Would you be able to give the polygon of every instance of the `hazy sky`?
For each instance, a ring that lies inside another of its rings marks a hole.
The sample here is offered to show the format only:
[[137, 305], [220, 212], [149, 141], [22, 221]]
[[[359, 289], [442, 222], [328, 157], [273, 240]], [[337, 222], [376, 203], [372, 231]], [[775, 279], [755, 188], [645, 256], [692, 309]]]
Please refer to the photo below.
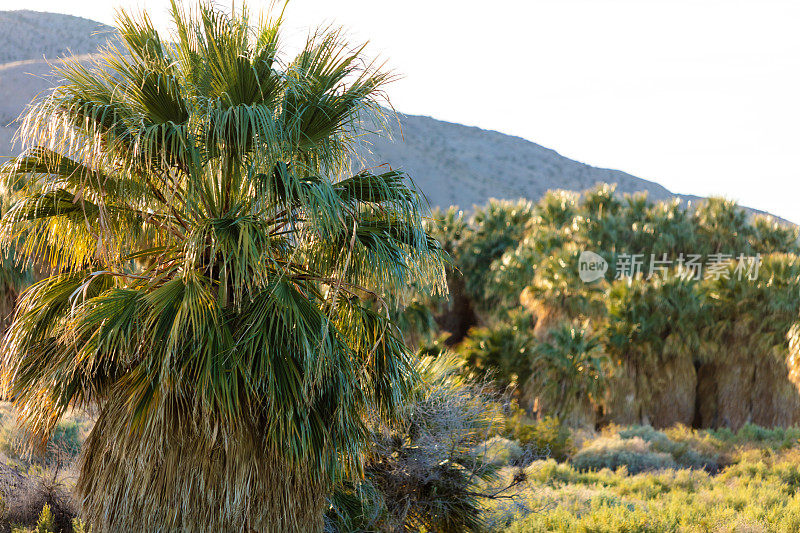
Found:
[[[619, 169], [659, 183], [676, 192], [700, 195], [722, 195], [800, 223], [800, 1], [791, 0], [553, 0], [473, 2], [466, 0], [386, 1], [364, 0], [292, 0], [287, 10], [287, 42], [299, 43], [310, 27], [330, 21], [347, 27], [355, 39], [370, 39], [372, 53], [388, 60], [387, 64], [405, 76], [388, 91], [397, 110], [515, 134], [592, 165]], [[168, 0], [65, 1], [61, 0], [0, 0], [0, 8], [65, 12], [112, 24], [114, 6], [146, 7], [156, 21], [166, 27]], [[248, 2], [252, 11], [268, 6], [269, 0]]]

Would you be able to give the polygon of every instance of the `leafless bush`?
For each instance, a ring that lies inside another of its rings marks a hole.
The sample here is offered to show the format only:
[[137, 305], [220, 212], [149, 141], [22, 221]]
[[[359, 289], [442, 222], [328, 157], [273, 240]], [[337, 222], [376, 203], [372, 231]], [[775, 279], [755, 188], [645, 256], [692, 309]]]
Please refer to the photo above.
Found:
[[71, 520], [78, 515], [78, 506], [72, 494], [75, 478], [75, 459], [80, 445], [77, 435], [77, 429], [68, 424], [62, 426], [41, 449], [30, 444], [35, 441], [29, 438], [20, 428], [13, 426], [4, 428], [0, 445], [3, 454], [8, 458], [8, 462], [0, 462], [0, 491], [5, 507], [4, 524], [0, 527], [0, 531], [8, 530], [9, 524], [35, 524], [44, 505], [48, 505], [54, 517], [57, 531], [72, 531]]
[[55, 518], [57, 530], [62, 531], [71, 531], [70, 526], [71, 519], [78, 515], [77, 504], [65, 480], [57, 475], [51, 470], [38, 467], [25, 468], [20, 466], [0, 463], [0, 491], [5, 505], [4, 528], [11, 524], [35, 524], [42, 509], [45, 504], [49, 505]]

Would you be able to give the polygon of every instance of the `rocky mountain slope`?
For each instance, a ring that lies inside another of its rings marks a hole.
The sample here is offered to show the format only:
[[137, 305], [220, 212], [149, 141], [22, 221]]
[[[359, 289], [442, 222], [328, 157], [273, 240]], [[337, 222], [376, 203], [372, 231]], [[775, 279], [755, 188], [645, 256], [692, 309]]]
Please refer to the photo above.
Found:
[[[656, 201], [677, 195], [660, 185], [620, 171], [593, 167], [567, 158], [552, 150], [521, 138], [419, 116], [401, 115], [398, 120], [390, 120], [391, 140], [373, 135], [365, 136], [367, 148], [361, 152], [368, 165], [385, 163], [408, 171], [433, 206], [457, 205], [468, 210], [475, 204], [483, 204], [490, 198], [527, 198], [536, 200], [549, 189], [585, 190], [599, 182], [616, 183], [619, 193], [646, 191]], [[18, 154], [22, 147], [11, 143], [16, 126], [14, 121], [36, 95], [51, 88], [56, 80], [50, 73], [59, 58], [70, 52], [78, 55], [91, 53], [115, 35], [112, 28], [93, 21], [66, 15], [25, 11], [0, 12], [0, 157]], [[686, 200], [697, 199], [691, 196], [680, 196]]]
[[[552, 150], [521, 138], [483, 129], [445, 122], [422, 116], [400, 115], [398, 120], [390, 120], [390, 137], [367, 136], [370, 153], [364, 159], [373, 164], [387, 163], [394, 168], [402, 168], [410, 174], [434, 206], [457, 205], [468, 210], [475, 204], [484, 204], [488, 198], [512, 199], [522, 197], [536, 200], [550, 189], [586, 190], [599, 182], [617, 183], [617, 190], [622, 193], [647, 191], [652, 199], [661, 200], [676, 196], [661, 185], [619, 171], [594, 167], [569, 159]], [[686, 195], [687, 200], [695, 199]]]
[[54, 59], [72, 54], [78, 55], [93, 52], [115, 34], [114, 29], [98, 22], [78, 17], [53, 13], [45, 13], [26, 10], [18, 11], [0, 11], [0, 64], [33, 59]]

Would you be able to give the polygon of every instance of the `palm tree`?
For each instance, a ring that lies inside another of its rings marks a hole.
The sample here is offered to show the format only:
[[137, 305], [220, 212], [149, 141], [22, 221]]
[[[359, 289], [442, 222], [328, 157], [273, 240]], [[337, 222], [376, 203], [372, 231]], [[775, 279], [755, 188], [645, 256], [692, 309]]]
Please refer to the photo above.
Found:
[[516, 388], [525, 384], [531, 374], [531, 351], [534, 340], [532, 335], [535, 319], [528, 313], [520, 309], [509, 312], [505, 317], [498, 316], [495, 323], [488, 326], [474, 327], [469, 330], [469, 335], [459, 344], [453, 348], [464, 360], [471, 371], [481, 378], [491, 377], [500, 388]]
[[29, 150], [10, 165], [9, 174], [25, 191], [2, 220], [5, 243], [18, 243], [29, 262], [48, 260], [52, 273], [25, 292], [6, 337], [3, 364], [4, 383], [29, 431], [43, 440], [70, 406], [96, 405], [100, 413], [82, 456], [78, 486], [86, 517], [96, 531], [320, 531], [328, 489], [334, 481], [359, 472], [366, 438], [365, 416], [394, 414], [414, 385], [416, 375], [408, 352], [389, 317], [388, 296], [413, 283], [428, 283], [444, 291], [443, 267], [436, 243], [423, 231], [418, 197], [399, 172], [386, 169], [347, 175], [358, 128], [391, 77], [362, 59], [362, 47], [351, 48], [337, 31], [317, 31], [293, 61], [283, 61], [278, 44], [281, 16], [250, 27], [246, 10], [228, 15], [206, 4], [188, 12], [172, 1], [173, 37], [164, 41], [146, 16], [119, 15], [121, 49], [110, 47], [89, 66], [70, 61], [58, 70], [64, 84], [29, 108], [20, 133]]
[[551, 328], [558, 326], [564, 321], [582, 320], [602, 317], [605, 311], [603, 301], [608, 283], [602, 278], [594, 283], [584, 283], [579, 276], [579, 261], [581, 250], [577, 244], [570, 242], [559, 248], [555, 249], [537, 265], [534, 277], [520, 295], [520, 303], [538, 318], [535, 327], [536, 336], [541, 339], [546, 338]]
[[797, 255], [800, 254], [800, 229], [796, 226], [779, 221], [768, 215], [757, 215], [752, 218], [751, 223], [752, 226], [750, 248], [762, 254], [776, 253], [793, 254]]
[[457, 264], [464, 274], [466, 292], [473, 300], [478, 308], [485, 313], [489, 313], [497, 302], [497, 296], [489, 290], [492, 276], [491, 269], [492, 263], [503, 256], [506, 251], [515, 248], [524, 235], [527, 225], [533, 215], [533, 205], [526, 200], [504, 201], [491, 199], [485, 207], [477, 208], [470, 222], [473, 230], [464, 235], [456, 252]]
[[753, 228], [748, 222], [747, 212], [734, 201], [713, 197], [700, 202], [694, 210], [693, 218], [697, 226], [699, 240], [705, 245], [705, 249], [696, 253], [724, 253], [731, 254], [750, 253], [751, 250], [748, 245], [752, 238]]
[[703, 334], [710, 312], [697, 281], [683, 279], [673, 274], [664, 279], [655, 276], [651, 281], [636, 280], [631, 283], [619, 279], [610, 286], [607, 296], [607, 322], [604, 333], [606, 351], [614, 362], [616, 373], [609, 391], [608, 407], [611, 419], [622, 424], [648, 423], [658, 427], [667, 427], [676, 423], [691, 424], [694, 420], [697, 377], [694, 364], [706, 363], [711, 357], [713, 348]]
[[533, 348], [532, 378], [526, 387], [530, 395], [539, 398], [541, 410], [558, 417], [560, 421], [572, 425], [594, 424], [594, 414], [601, 402], [606, 385], [607, 357], [603, 354], [599, 337], [588, 329], [588, 324], [578, 325], [567, 322], [563, 322], [553, 329], [549, 339], [539, 343]]
[[800, 305], [800, 260], [796, 255], [776, 253], [764, 256], [757, 275], [752, 279], [736, 274], [737, 262], [731, 261], [726, 277], [706, 280], [703, 287], [709, 304], [709, 322], [703, 334], [713, 343], [712, 357], [707, 371], [713, 376], [713, 387], [703, 399], [702, 426], [724, 425], [736, 429], [748, 422], [768, 427], [779, 425], [792, 425], [800, 422], [800, 383], [792, 382], [790, 344], [793, 328], [797, 322]]
[[435, 315], [435, 322], [440, 329], [446, 332], [446, 344], [451, 346], [461, 341], [466, 335], [469, 329], [477, 323], [478, 319], [475, 312], [472, 300], [467, 292], [464, 272], [459, 270], [460, 263], [458, 259], [461, 245], [465, 236], [471, 232], [462, 212], [456, 206], [452, 206], [444, 212], [437, 208], [432, 213], [431, 220], [426, 222], [426, 226], [440, 244], [443, 250], [451, 260], [447, 262], [446, 274], [448, 289], [448, 298], [425, 298], [425, 304]]

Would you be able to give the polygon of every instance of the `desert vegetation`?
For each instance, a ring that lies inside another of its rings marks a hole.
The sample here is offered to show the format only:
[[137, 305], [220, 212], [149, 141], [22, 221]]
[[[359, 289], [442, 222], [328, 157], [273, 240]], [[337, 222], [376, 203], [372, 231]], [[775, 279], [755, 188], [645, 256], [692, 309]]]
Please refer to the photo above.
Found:
[[[0, 424], [0, 525], [12, 532], [276, 531], [797, 531], [800, 526], [800, 441], [800, 246], [797, 229], [722, 199], [650, 201], [645, 194], [621, 195], [608, 183], [583, 192], [552, 190], [539, 200], [492, 201], [465, 214], [456, 207], [430, 213], [423, 196], [400, 169], [362, 166], [364, 130], [382, 131], [389, 117], [379, 103], [391, 77], [334, 28], [313, 32], [297, 57], [286, 57], [279, 41], [282, 16], [252, 22], [244, 8], [230, 13], [204, 3], [190, 9], [172, 1], [173, 35], [160, 35], [146, 15], [119, 14], [119, 39], [91, 59], [59, 64], [60, 86], [31, 103], [19, 132], [26, 151], [4, 165], [0, 226], [3, 335]], [[607, 267], [583, 278], [586, 251]]]

